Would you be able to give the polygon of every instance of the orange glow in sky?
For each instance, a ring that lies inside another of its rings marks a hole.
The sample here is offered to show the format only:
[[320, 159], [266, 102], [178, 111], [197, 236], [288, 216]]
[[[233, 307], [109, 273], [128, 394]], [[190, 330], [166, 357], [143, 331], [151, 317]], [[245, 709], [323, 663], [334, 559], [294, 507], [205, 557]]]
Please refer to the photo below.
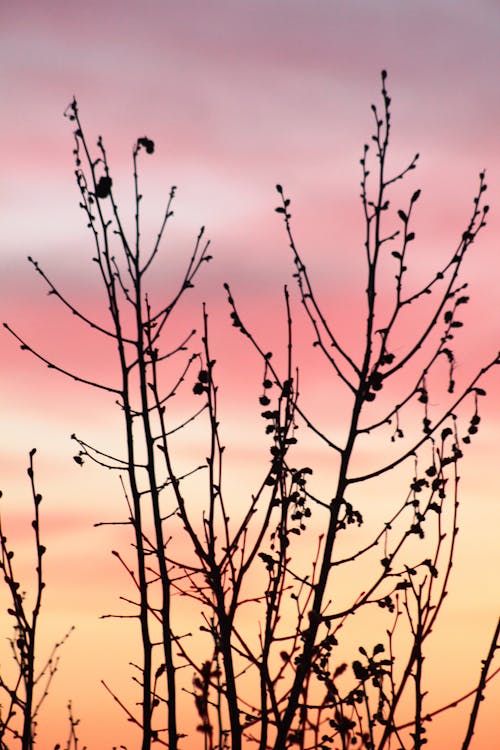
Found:
[[[154, 238], [171, 184], [179, 186], [175, 210], [151, 284], [153, 300], [160, 301], [174, 289], [202, 224], [211, 240], [213, 257], [174, 322], [171, 344], [185, 331], [202, 327], [201, 302], [206, 302], [210, 317], [210, 334], [220, 387], [222, 430], [227, 447], [227, 492], [237, 516], [242, 485], [247, 499], [254, 490], [267, 454], [258, 404], [262, 377], [261, 363], [231, 323], [222, 283], [229, 282], [238, 306], [258, 340], [282, 362], [287, 341], [283, 286], [290, 287], [304, 403], [333, 433], [341, 433], [345, 408], [317, 357], [292, 276], [294, 269], [281, 219], [274, 211], [278, 181], [292, 200], [294, 233], [319, 295], [347, 344], [355, 351], [363, 315], [363, 218], [359, 199], [360, 155], [373, 130], [370, 103], [379, 101], [380, 71], [387, 68], [392, 107], [391, 168], [400, 169], [419, 151], [421, 160], [396, 194], [406, 197], [423, 188], [415, 215], [414, 274], [420, 281], [454, 248], [466, 225], [482, 168], [487, 170], [489, 220], [463, 267], [470, 298], [457, 339], [457, 382], [466, 383], [499, 349], [500, 228], [499, 71], [500, 13], [495, 3], [436, 0], [415, 3], [332, 0], [225, 0], [72, 1], [3, 3], [0, 37], [2, 80], [0, 316], [50, 360], [111, 385], [118, 377], [113, 348], [81, 328], [56, 302], [25, 258], [31, 255], [72, 302], [100, 322], [107, 314], [73, 175], [71, 124], [61, 115], [75, 95], [90, 143], [103, 135], [119, 200], [132, 227], [132, 143], [144, 134], [155, 140], [155, 155], [141, 161], [145, 237]], [[123, 451], [120, 415], [110, 394], [92, 392], [37, 363], [1, 328], [0, 479], [2, 520], [26, 583], [32, 574], [32, 510], [26, 473], [28, 451], [36, 446], [37, 488], [43, 494], [42, 519], [47, 586], [40, 630], [43, 654], [74, 625], [40, 719], [37, 748], [50, 750], [67, 736], [66, 704], [72, 700], [82, 743], [92, 750], [137, 746], [137, 735], [100, 681], [133, 696], [130, 666], [139, 640], [135, 621], [101, 617], [125, 611], [120, 597], [133, 597], [133, 588], [112, 550], [131, 556], [129, 533], [119, 526], [93, 524], [124, 519], [127, 507], [116, 475], [89, 463], [77, 466], [72, 433], [104, 449]], [[430, 711], [451, 702], [475, 686], [498, 615], [500, 494], [497, 466], [500, 425], [500, 389], [497, 369], [485, 377], [481, 428], [461, 464], [459, 535], [449, 593], [426, 655]], [[428, 730], [431, 749], [454, 750], [461, 746], [471, 701], [435, 718]], [[487, 690], [472, 750], [494, 750], [500, 741], [498, 678]], [[315, 466], [314, 487], [325, 494], [335, 478], [335, 466], [303, 427], [303, 460]], [[391, 478], [360, 501], [372, 523], [385, 521], [388, 490], [399, 491]], [[195, 426], [178, 449], [182, 466], [204, 461], [206, 434]], [[369, 444], [356, 461], [361, 474], [384, 454], [388, 445]], [[0, 665], [8, 660], [8, 621], [0, 591]], [[198, 629], [197, 614], [179, 597], [179, 618], [186, 628]], [[188, 722], [197, 722], [191, 696], [184, 695], [181, 709]], [[322, 523], [315, 519], [305, 549], [315, 545]], [[256, 639], [255, 617], [250, 608], [245, 625]]]

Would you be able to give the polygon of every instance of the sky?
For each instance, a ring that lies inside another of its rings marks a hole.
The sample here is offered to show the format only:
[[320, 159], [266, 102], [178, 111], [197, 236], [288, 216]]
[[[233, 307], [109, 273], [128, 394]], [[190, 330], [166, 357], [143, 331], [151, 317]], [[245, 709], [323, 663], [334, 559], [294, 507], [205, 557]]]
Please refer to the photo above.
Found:
[[[199, 326], [201, 301], [207, 302], [224, 395], [225, 428], [233, 446], [233, 475], [249, 470], [259, 455], [259, 431], [254, 419], [260, 373], [246, 346], [231, 327], [222, 287], [227, 280], [257, 335], [276, 348], [284, 341], [282, 288], [294, 280], [286, 238], [277, 213], [275, 183], [281, 183], [292, 202], [295, 233], [322, 298], [333, 306], [347, 341], [354, 341], [362, 268], [363, 225], [359, 199], [360, 155], [373, 130], [370, 103], [379, 101], [381, 69], [387, 69], [393, 120], [391, 163], [401, 166], [420, 153], [419, 168], [409, 175], [405, 195], [422, 188], [415, 221], [418, 247], [417, 276], [452, 249], [463, 231], [482, 168], [486, 170], [491, 214], [464, 267], [471, 297], [458, 343], [458, 376], [466, 378], [498, 351], [497, 297], [500, 280], [500, 153], [498, 148], [500, 39], [500, 8], [494, 0], [423, 0], [418, 3], [382, 0], [231, 0], [54, 1], [9, 3], [0, 0], [0, 95], [2, 99], [0, 277], [0, 316], [48, 356], [88, 374], [113, 377], [112, 360], [101, 343], [78, 329], [45, 290], [26, 258], [30, 254], [70, 297], [97, 316], [105, 315], [91, 258], [91, 247], [74, 182], [71, 125], [62, 115], [74, 95], [90, 142], [103, 135], [120, 201], [130, 208], [132, 144], [143, 135], [155, 140], [155, 154], [143, 163], [145, 231], [154, 232], [171, 184], [179, 186], [174, 216], [153, 286], [156, 296], [171, 289], [201, 225], [205, 225], [214, 255], [185, 310], [186, 326]], [[58, 639], [73, 624], [77, 628], [65, 648], [47, 707], [40, 748], [47, 750], [61, 737], [60, 718], [69, 697], [82, 719], [81, 739], [93, 748], [99, 735], [110, 747], [130, 730], [100, 685], [100, 679], [130, 680], [123, 645], [132, 636], [126, 623], [98, 619], [114, 608], [126, 581], [109, 551], [124, 540], [113, 527], [93, 528], [95, 521], [120, 515], [123, 501], [115, 479], [96, 467], [75, 465], [71, 432], [103, 445], [118, 441], [119, 421], [110, 399], [64, 380], [26, 356], [3, 329], [0, 338], [0, 481], [3, 519], [20, 555], [29, 555], [29, 493], [25, 475], [28, 450], [37, 446], [37, 480], [44, 497], [48, 585], [44, 643]], [[499, 373], [488, 376], [482, 427], [462, 467], [461, 528], [452, 588], [428, 668], [440, 699], [450, 701], [473, 684], [497, 617], [499, 494], [496, 461], [500, 419]], [[473, 748], [487, 750], [492, 747], [500, 688], [497, 681], [485, 702]], [[322, 409], [314, 398], [328, 387], [321, 371], [306, 367], [312, 350], [294, 298], [311, 406]], [[440, 748], [455, 747], [464, 720], [457, 710], [432, 726]]]

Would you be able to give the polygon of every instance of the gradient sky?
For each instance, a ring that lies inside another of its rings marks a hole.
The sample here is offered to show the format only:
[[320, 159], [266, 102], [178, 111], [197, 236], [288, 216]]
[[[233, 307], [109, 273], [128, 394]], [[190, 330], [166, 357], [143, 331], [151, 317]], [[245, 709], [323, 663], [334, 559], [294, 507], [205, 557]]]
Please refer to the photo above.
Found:
[[[460, 347], [459, 374], [468, 374], [498, 350], [498, 292], [500, 281], [500, 153], [497, 128], [500, 121], [500, 5], [494, 0], [422, 0], [417, 3], [381, 0], [183, 0], [5, 1], [0, 1], [0, 96], [2, 101], [0, 276], [0, 316], [55, 359], [105, 376], [111, 373], [101, 344], [77, 333], [25, 261], [32, 254], [55, 281], [88, 310], [99, 312], [99, 292], [73, 177], [71, 128], [62, 113], [75, 94], [88, 136], [105, 138], [119, 195], [126, 201], [131, 185], [131, 145], [144, 134], [156, 141], [156, 156], [143, 164], [146, 228], [153, 228], [171, 184], [179, 185], [176, 213], [162, 268], [166, 273], [190, 250], [200, 224], [206, 225], [216, 260], [206, 269], [187, 311], [190, 326], [199, 324], [200, 302], [206, 300], [212, 315], [213, 341], [227, 394], [227, 430], [234, 440], [236, 465], [247, 465], [257, 453], [258, 431], [237, 432], [233, 409], [253, 410], [259, 380], [242, 396], [242, 370], [251, 360], [228, 322], [221, 283], [229, 280], [256, 332], [275, 344], [281, 334], [281, 290], [293, 273], [282, 227], [275, 213], [275, 182], [281, 182], [292, 199], [296, 233], [320, 292], [335, 295], [348, 336], [359, 275], [363, 226], [358, 198], [362, 145], [371, 135], [370, 103], [379, 101], [380, 69], [387, 68], [393, 105], [393, 161], [400, 166], [420, 151], [419, 169], [409, 177], [407, 191], [423, 188], [415, 225], [422, 268], [449, 251], [463, 231], [480, 170], [486, 167], [491, 211], [489, 225], [472, 251], [465, 268], [472, 298]], [[125, 582], [109, 552], [121, 541], [112, 531], [92, 529], [94, 521], [119, 515], [123, 504], [115, 480], [93, 468], [75, 466], [72, 431], [101, 444], [115, 440], [118, 421], [110, 400], [84, 390], [41, 368], [1, 333], [0, 486], [4, 491], [3, 515], [21, 550], [28, 550], [25, 522], [30, 509], [25, 474], [28, 449], [38, 446], [38, 483], [45, 498], [45, 523], [48, 549], [47, 639], [57, 638], [73, 623], [78, 629], [67, 646], [48, 709], [40, 750], [48, 750], [67, 730], [60, 718], [69, 697], [82, 719], [81, 738], [91, 747], [108, 722], [108, 743], [124, 741], [126, 727], [99, 685], [100, 678], [128, 679], [126, 661], [116, 644], [124, 642], [125, 625], [98, 621], [99, 615], [113, 608]], [[488, 379], [489, 399], [483, 410], [483, 427], [463, 466], [462, 520], [454, 581], [431, 667], [437, 691], [433, 705], [458, 697], [474, 680], [497, 614], [500, 512], [497, 474], [500, 396], [498, 374]], [[474, 749], [492, 749], [500, 687], [497, 682], [485, 702]], [[447, 748], [444, 738], [450, 731], [450, 750], [464, 719], [456, 712], [434, 725], [436, 747]]]

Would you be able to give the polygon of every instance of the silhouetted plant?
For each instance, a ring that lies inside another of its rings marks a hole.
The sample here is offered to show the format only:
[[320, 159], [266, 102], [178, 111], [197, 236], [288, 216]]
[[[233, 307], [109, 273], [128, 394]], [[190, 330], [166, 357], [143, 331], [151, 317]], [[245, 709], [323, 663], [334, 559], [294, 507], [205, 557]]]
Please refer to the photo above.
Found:
[[[344, 748], [355, 741], [368, 748], [385, 748], [393, 737], [404, 747], [397, 716], [403, 696], [414, 690], [413, 746], [419, 748], [426, 743], [426, 724], [430, 717], [422, 706], [426, 690], [423, 687], [424, 646], [446, 597], [457, 532], [458, 465], [464, 447], [479, 428], [478, 400], [486, 394], [479, 384], [481, 377], [500, 361], [498, 354], [457, 395], [455, 382], [454, 332], [463, 325], [458, 316], [462, 305], [470, 300], [465, 292], [467, 284], [459, 281], [463, 258], [485, 224], [489, 206], [483, 204], [485, 173], [481, 173], [473, 211], [455, 250], [443, 266], [415, 292], [407, 284], [410, 247], [416, 235], [410, 230], [410, 219], [421, 190], [414, 191], [405, 210], [395, 212], [402, 226], [396, 230], [386, 218], [391, 206], [390, 189], [417, 165], [418, 153], [402, 171], [387, 175], [387, 153], [391, 126], [390, 100], [382, 73], [382, 112], [372, 105], [376, 128], [372, 137], [376, 165], [373, 187], [369, 183], [370, 146], [365, 145], [362, 160], [361, 197], [365, 224], [366, 292], [365, 293], [364, 349], [357, 358], [341, 343], [341, 336], [315, 292], [292, 232], [290, 200], [277, 184], [281, 204], [275, 210], [282, 216], [295, 267], [295, 276], [301, 303], [314, 333], [314, 341], [345, 393], [339, 397], [351, 399], [351, 417], [345, 427], [343, 442], [334, 441], [299, 405], [295, 409], [312, 432], [338, 456], [338, 467], [333, 474], [333, 494], [327, 499], [314, 497], [306, 490], [306, 497], [317, 513], [323, 514], [325, 535], [313, 576], [310, 577], [308, 611], [300, 609], [289, 639], [300, 633], [300, 644], [294, 645], [294, 671], [281, 699], [284, 708], [274, 712], [276, 738], [271, 746], [282, 749], [293, 743], [304, 749], [310, 742], [306, 733], [314, 732], [313, 746], [330, 747], [339, 740]], [[413, 460], [414, 470], [408, 494], [368, 544], [346, 558], [335, 557], [339, 537], [363, 524], [362, 510], [353, 506], [346, 494], [357, 486], [394, 470], [401, 464]], [[342, 692], [332, 678], [338, 668], [330, 657], [338, 643], [336, 635], [345, 618], [375, 604], [394, 618], [385, 643], [377, 643], [371, 656], [362, 644], [359, 648], [362, 660], [354, 660], [351, 667], [355, 685]], [[352, 604], [339, 611], [331, 605], [333, 569], [351, 564], [383, 544], [379, 573], [363, 581], [364, 591], [353, 592]], [[387, 427], [392, 428], [390, 442], [405, 446], [387, 462], [361, 475], [351, 468], [361, 437], [387, 435]], [[264, 361], [273, 382], [284, 383], [239, 313], [228, 285], [226, 286], [233, 324], [247, 337]], [[429, 391], [440, 392], [433, 375], [443, 359], [448, 367], [449, 404], [439, 411], [430, 409]], [[411, 403], [422, 403], [422, 430], [405, 441], [401, 420]], [[383, 403], [377, 413], [373, 406], [394, 376], [404, 377], [403, 393], [398, 399]], [[402, 616], [408, 628], [408, 642], [411, 644], [405, 657], [394, 652], [395, 629], [400, 629]], [[434, 304], [416, 313], [408, 334], [401, 321], [406, 308], [431, 298]], [[388, 293], [380, 277], [387, 256], [393, 256], [396, 280]], [[473, 414], [465, 433], [458, 420], [458, 408], [467, 398], [473, 401]], [[311, 723], [313, 702], [324, 717], [327, 707], [333, 710], [329, 731], [319, 734], [319, 716]], [[312, 674], [326, 686], [326, 697], [319, 703], [309, 698]], [[408, 548], [410, 540], [435, 537], [426, 553], [401, 551]], [[291, 559], [282, 553], [283, 572], [299, 578]], [[261, 717], [266, 713], [268, 700], [279, 706], [281, 702], [269, 692], [261, 706]], [[402, 328], [404, 334], [404, 353], [396, 353], [396, 336]], [[498, 624], [487, 661], [488, 668], [498, 637]], [[411, 367], [417, 355], [424, 353], [424, 363]], [[266, 557], [269, 570], [278, 562]], [[447, 506], [452, 503], [449, 521], [446, 521]], [[388, 307], [388, 313], [379, 302], [381, 297]]]
[[[317, 294], [293, 234], [289, 199], [278, 184], [279, 207], [291, 251], [299, 300], [313, 331], [313, 344], [335, 377], [327, 396], [351, 405], [343, 436], [335, 440], [299, 396], [299, 370], [294, 346], [293, 303], [287, 286], [283, 294], [288, 347], [282, 368], [244, 320], [229, 285], [225, 285], [233, 326], [248, 339], [262, 365], [262, 389], [258, 398], [269, 453], [256, 486], [239, 488], [240, 517], [231, 518], [233, 499], [227, 499], [223, 471], [224, 447], [218, 409], [219, 394], [205, 306], [199, 353], [193, 349], [196, 331], [190, 330], [173, 349], [165, 349], [165, 332], [174, 335], [173, 316], [209, 255], [202, 227], [183, 276], [169, 298], [156, 308], [144, 280], [158, 255], [176, 191], [172, 187], [156, 239], [144, 250], [138, 170], [139, 155], [154, 153], [154, 142], [140, 137], [133, 149], [135, 224], [131, 240], [124, 227], [102, 138], [97, 139], [98, 156], [91, 155], [75, 100], [66, 111], [74, 125], [76, 177], [111, 320], [109, 329], [74, 307], [33, 259], [29, 260], [61, 303], [90, 328], [108, 338], [119, 360], [119, 383], [110, 385], [86, 378], [45, 358], [7, 325], [20, 344], [48, 366], [73, 379], [111, 393], [123, 415], [125, 457], [110, 454], [73, 435], [79, 449], [74, 460], [81, 465], [88, 459], [120, 473], [135, 549], [135, 562], [114, 550], [137, 592], [138, 601], [127, 596], [131, 614], [140, 625], [142, 653], [133, 678], [140, 692], [139, 711], [128, 705], [107, 682], [103, 684], [140, 733], [142, 750], [156, 743], [174, 749], [193, 746], [197, 732], [204, 750], [240, 750], [243, 744], [265, 750], [363, 747], [373, 749], [423, 747], [429, 720], [446, 707], [428, 710], [424, 664], [427, 642], [447, 594], [458, 528], [458, 466], [465, 446], [478, 431], [482, 377], [500, 362], [497, 354], [466, 384], [455, 383], [455, 334], [462, 325], [459, 312], [469, 299], [460, 277], [465, 256], [486, 222], [485, 175], [481, 173], [471, 215], [450, 258], [416, 291], [408, 283], [414, 234], [410, 224], [420, 193], [419, 189], [392, 215], [390, 191], [416, 166], [418, 155], [401, 171], [389, 174], [390, 102], [382, 73], [382, 109], [372, 106], [375, 122], [372, 145], [363, 147], [361, 197], [365, 228], [366, 291], [352, 305], [365, 305], [361, 354], [351, 352]], [[367, 541], [359, 543], [356, 535], [374, 495], [367, 488], [361, 501], [355, 489], [408, 465], [406, 490]], [[298, 429], [307, 429], [335, 455], [318, 491], [312, 486], [319, 471], [303, 463]], [[181, 471], [174, 441], [196, 422], [205, 425], [206, 447], [199, 465]], [[497, 625], [478, 683], [463, 750], [469, 747], [486, 683], [498, 670], [491, 670], [500, 630]], [[360, 442], [374, 436], [394, 451], [389, 459], [362, 473], [355, 469]], [[352, 621], [375, 609], [387, 617], [380, 633], [372, 630], [369, 643], [354, 643], [346, 634]], [[202, 658], [195, 656], [196, 637], [181, 630], [178, 614], [181, 597], [195, 602], [200, 637], [207, 646]], [[177, 422], [171, 403], [191, 377], [196, 404]], [[190, 692], [198, 718], [191, 727], [180, 722], [178, 700]], [[346, 605], [337, 602], [339, 572], [352, 569], [352, 592]], [[358, 585], [355, 568], [365, 558], [371, 565]], [[438, 379], [442, 362], [447, 366], [447, 395]], [[422, 410], [416, 430], [411, 428], [415, 404]], [[472, 403], [472, 415], [464, 428], [463, 406]], [[414, 311], [410, 328], [403, 322], [410, 305]], [[243, 613], [255, 612], [253, 631]], [[347, 556], [339, 541], [351, 539]], [[392, 258], [388, 290], [385, 266]], [[437, 394], [448, 399], [439, 411]], [[311, 517], [322, 532], [315, 538]], [[372, 149], [376, 166], [370, 180]]]
[[14, 551], [10, 547], [0, 518], [0, 569], [3, 575], [4, 586], [11, 600], [6, 612], [13, 620], [13, 636], [8, 639], [11, 655], [11, 668], [0, 671], [0, 747], [4, 750], [20, 745], [23, 750], [32, 750], [36, 740], [39, 711], [48, 695], [50, 686], [59, 666], [59, 652], [71, 631], [55, 644], [48, 658], [40, 665], [37, 650], [37, 639], [39, 618], [41, 614], [43, 591], [45, 587], [43, 576], [43, 557], [47, 548], [41, 543], [40, 522], [40, 506], [43, 496], [35, 490], [34, 457], [36, 450], [32, 449], [29, 455], [29, 466], [27, 470], [34, 507], [34, 519], [31, 525], [34, 531], [34, 543], [36, 566], [35, 590], [31, 598], [23, 589], [24, 585], [16, 574], [14, 564]]

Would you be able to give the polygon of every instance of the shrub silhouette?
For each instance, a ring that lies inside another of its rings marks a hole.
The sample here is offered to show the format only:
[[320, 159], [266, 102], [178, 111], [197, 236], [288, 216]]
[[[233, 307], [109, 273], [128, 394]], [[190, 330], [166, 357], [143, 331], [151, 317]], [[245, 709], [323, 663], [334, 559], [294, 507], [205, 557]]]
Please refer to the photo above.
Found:
[[40, 507], [43, 496], [37, 491], [35, 482], [34, 457], [37, 449], [31, 449], [29, 456], [29, 465], [27, 470], [34, 509], [34, 518], [31, 524], [34, 533], [35, 565], [35, 585], [31, 602], [16, 571], [14, 560], [15, 552], [11, 549], [0, 517], [0, 569], [5, 587], [11, 603], [6, 612], [13, 623], [13, 635], [8, 640], [12, 658], [13, 669], [0, 672], [1, 711], [0, 718], [0, 748], [5, 749], [13, 746], [11, 741], [19, 742], [23, 750], [31, 750], [35, 745], [40, 710], [48, 695], [50, 686], [58, 670], [60, 656], [59, 651], [69, 636], [73, 628], [55, 645], [40, 667], [37, 640], [45, 583], [43, 573], [43, 558], [47, 550], [41, 539], [41, 528]]
[[[155, 262], [172, 210], [176, 187], [172, 187], [156, 239], [149, 246], [142, 236], [138, 160], [154, 153], [154, 142], [144, 135], [133, 146], [134, 229], [129, 237], [116, 198], [107, 152], [100, 137], [93, 156], [74, 99], [66, 113], [74, 127], [76, 179], [109, 314], [109, 328], [73, 306], [34, 259], [29, 260], [55, 297], [86, 326], [108, 339], [119, 364], [120, 381], [112, 385], [87, 378], [44, 356], [6, 323], [6, 328], [28, 352], [58, 373], [111, 394], [123, 417], [123, 457], [74, 436], [77, 464], [93, 461], [119, 473], [127, 506], [134, 556], [114, 550], [136, 593], [127, 597], [129, 615], [138, 619], [142, 652], [133, 656], [138, 703], [129, 705], [112, 684], [103, 685], [138, 730], [142, 750], [153, 746], [215, 750], [310, 748], [422, 748], [429, 720], [447, 707], [430, 708], [423, 666], [428, 638], [435, 625], [448, 590], [458, 528], [458, 467], [465, 447], [479, 430], [483, 376], [500, 362], [497, 354], [466, 383], [455, 382], [455, 336], [462, 323], [459, 313], [469, 300], [461, 274], [464, 259], [486, 222], [485, 175], [481, 172], [472, 212], [450, 257], [419, 287], [409, 281], [415, 235], [411, 225], [420, 190], [414, 191], [401, 208], [392, 209], [394, 188], [417, 166], [418, 154], [399, 172], [389, 172], [391, 104], [383, 71], [380, 107], [373, 105], [374, 133], [361, 158], [361, 197], [365, 228], [366, 287], [352, 305], [365, 307], [362, 351], [353, 354], [328, 307], [320, 301], [293, 232], [291, 202], [278, 184], [279, 213], [290, 249], [299, 301], [312, 330], [312, 343], [333, 375], [329, 395], [351, 405], [342, 437], [334, 437], [299, 396], [299, 367], [295, 348], [294, 306], [288, 286], [283, 293], [288, 342], [282, 367], [253, 332], [228, 283], [225, 288], [233, 326], [245, 337], [261, 363], [262, 375], [258, 399], [268, 453], [256, 487], [240, 487], [237, 502], [247, 501], [238, 517], [224, 487], [223, 438], [219, 417], [215, 354], [211, 351], [208, 313], [204, 306], [201, 340], [190, 327], [174, 348], [167, 348], [165, 334], [178, 335], [172, 319], [210, 256], [204, 228], [200, 229], [179, 286], [156, 308], [145, 279]], [[373, 482], [406, 467], [407, 483], [377, 527], [359, 535], [367, 511], [374, 502]], [[492, 666], [499, 635], [497, 624], [475, 687], [469, 695], [475, 696], [462, 748], [469, 748], [486, 684], [497, 671]], [[195, 424], [204, 426], [207, 447], [199, 464], [182, 470], [175, 441]], [[301, 460], [301, 436], [307, 431], [333, 454], [324, 483], [314, 482], [323, 470]], [[358, 452], [368, 439], [388, 446], [378, 466], [360, 471]], [[177, 423], [171, 403], [190, 388], [193, 405]], [[185, 633], [178, 613], [188, 598], [199, 620]], [[352, 569], [353, 584], [346, 604], [341, 601], [338, 578]], [[183, 723], [186, 694], [192, 700], [197, 717], [192, 726]], [[357, 619], [371, 624], [362, 641], [348, 633]], [[357, 566], [366, 559], [363, 581], [356, 579]], [[411, 326], [404, 321], [411, 307]], [[358, 487], [366, 488], [361, 502]]]

